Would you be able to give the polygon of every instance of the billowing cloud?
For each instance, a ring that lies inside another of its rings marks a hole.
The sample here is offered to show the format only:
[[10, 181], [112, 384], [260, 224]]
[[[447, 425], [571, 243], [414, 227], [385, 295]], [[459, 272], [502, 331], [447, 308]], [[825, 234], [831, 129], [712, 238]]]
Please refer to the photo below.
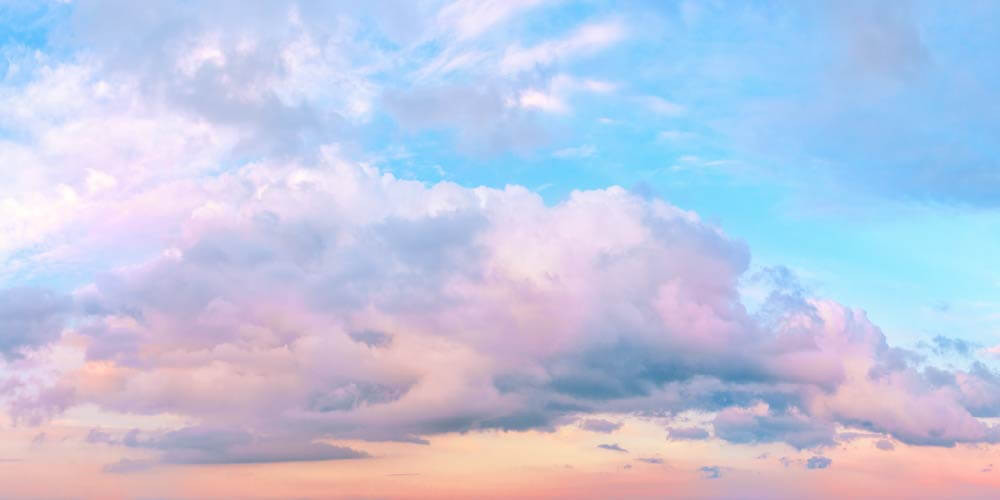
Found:
[[[246, 463], [366, 458], [366, 452], [333, 444], [348, 439], [428, 444], [437, 434], [481, 431], [550, 431], [567, 424], [610, 434], [627, 415], [670, 416], [686, 411], [702, 414], [718, 440], [744, 444], [784, 443], [802, 450], [834, 445], [838, 427], [851, 427], [916, 446], [996, 442], [1000, 433], [984, 419], [1000, 415], [1000, 377], [984, 364], [946, 369], [930, 365], [912, 352], [892, 346], [864, 312], [812, 296], [783, 267], [765, 271], [772, 291], [758, 310], [749, 311], [738, 289], [750, 263], [750, 248], [689, 211], [618, 187], [575, 191], [557, 203], [517, 184], [496, 188], [405, 180], [362, 160], [338, 142], [378, 104], [406, 128], [468, 129], [469, 139], [503, 150], [538, 144], [537, 110], [568, 111], [567, 96], [576, 92], [609, 93], [615, 86], [600, 80], [548, 74], [558, 63], [612, 46], [628, 31], [620, 21], [582, 25], [560, 39], [511, 46], [492, 68], [509, 80], [492, 85], [434, 81], [407, 91], [376, 87], [376, 69], [351, 62], [355, 25], [346, 21], [321, 30], [309, 20], [328, 11], [275, 3], [270, 12], [284, 29], [213, 17], [240, 11], [230, 3], [219, 13], [196, 13], [171, 5], [159, 17], [124, 9], [136, 21], [90, 31], [93, 55], [36, 64], [23, 82], [0, 93], [2, 127], [20, 135], [0, 135], [0, 165], [23, 165], [26, 173], [0, 186], [0, 274], [39, 283], [33, 274], [73, 270], [51, 290], [25, 286], [0, 290], [0, 353], [4, 359], [2, 400], [15, 424], [38, 424], [76, 407], [140, 417], [181, 416], [186, 426], [120, 435], [94, 428], [83, 442], [124, 447], [154, 458], [127, 459], [107, 466], [108, 472], [130, 472], [158, 464]], [[516, 6], [456, 4], [435, 20], [462, 43], [485, 34], [525, 4]], [[709, 438], [707, 428], [669, 426], [670, 440]], [[684, 110], [663, 98], [645, 98], [647, 107], [666, 117]], [[74, 15], [104, 18], [106, 6], [85, 4]], [[362, 56], [391, 68], [383, 53], [364, 44]], [[562, 151], [566, 157], [595, 154], [596, 148]], [[949, 339], [938, 344], [965, 353], [969, 347]], [[718, 478], [721, 468], [706, 466], [705, 475]]]
[[[168, 436], [146, 445], [164, 460], [209, 462], [333, 458], [341, 452], [316, 443], [318, 439], [354, 438], [424, 443], [428, 435], [481, 429], [550, 430], [593, 412], [696, 411], [715, 413], [712, 423], [717, 438], [738, 443], [784, 442], [801, 449], [834, 444], [836, 424], [886, 433], [906, 443], [944, 445], [995, 440], [996, 432], [975, 416], [992, 414], [995, 378], [987, 368], [954, 373], [954, 384], [934, 385], [860, 313], [831, 302], [772, 294], [766, 319], [746, 312], [736, 288], [749, 259], [746, 248], [695, 216], [657, 199], [646, 199], [619, 188], [575, 192], [566, 201], [550, 207], [526, 188], [466, 188], [446, 182], [432, 185], [397, 179], [374, 168], [343, 161], [330, 151], [318, 164], [258, 163], [221, 174], [211, 185], [190, 189], [177, 204], [194, 208], [166, 222], [177, 236], [157, 255], [142, 262], [110, 268], [73, 294], [80, 306], [69, 334], [83, 361], [65, 368], [51, 387], [60, 398], [19, 398], [12, 408], [42, 418], [69, 406], [88, 403], [116, 413], [188, 415], [208, 429], [239, 428], [219, 435], [242, 439], [211, 451], [176, 448]], [[671, 439], [708, 437], [704, 428], [670, 428]], [[276, 448], [270, 435], [301, 444], [295, 449]], [[40, 335], [34, 342], [53, 342], [59, 337]], [[142, 210], [127, 215], [141, 221]]]

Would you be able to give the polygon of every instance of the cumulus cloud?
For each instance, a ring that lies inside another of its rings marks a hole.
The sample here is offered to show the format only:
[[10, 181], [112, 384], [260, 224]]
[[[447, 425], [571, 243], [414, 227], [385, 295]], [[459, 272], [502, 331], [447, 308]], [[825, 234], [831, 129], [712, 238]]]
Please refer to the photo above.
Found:
[[[64, 293], [27, 287], [0, 290], [0, 354], [17, 369], [4, 382], [3, 402], [16, 423], [37, 424], [79, 404], [131, 415], [180, 415], [199, 426], [120, 436], [96, 429], [84, 440], [142, 449], [157, 463], [236, 463], [363, 458], [366, 453], [329, 444], [336, 439], [387, 440], [426, 444], [429, 436], [449, 432], [547, 430], [576, 423], [588, 431], [613, 432], [619, 424], [590, 415], [667, 414], [690, 410], [708, 414], [716, 438], [737, 443], [787, 443], [800, 449], [834, 444], [837, 426], [854, 427], [918, 445], [994, 442], [999, 433], [981, 419], [1000, 415], [1000, 378], [985, 364], [947, 370], [919, 365], [917, 355], [890, 345], [862, 311], [812, 297], [779, 268], [767, 274], [775, 289], [759, 313], [749, 313], [738, 288], [750, 261], [749, 248], [687, 210], [616, 187], [572, 192], [564, 201], [548, 205], [537, 193], [513, 184], [500, 189], [402, 180], [310, 134], [365, 117], [370, 96], [367, 72], [345, 74], [347, 103], [311, 83], [327, 81], [349, 51], [337, 41], [355, 28], [341, 25], [334, 34], [309, 25], [310, 13], [276, 3], [273, 13], [290, 32], [255, 25], [273, 43], [243, 46], [239, 21], [225, 22], [217, 39], [206, 35], [207, 20], [174, 5], [159, 19], [134, 10], [136, 26], [114, 26], [121, 51], [92, 41], [108, 52], [104, 66], [83, 60], [52, 64], [23, 86], [1, 94], [4, 126], [20, 129], [28, 139], [0, 137], [0, 163], [29, 165], [28, 173], [0, 186], [0, 250], [5, 278], [23, 270], [83, 269], [86, 276]], [[611, 92], [612, 84], [557, 75], [518, 86], [430, 85], [412, 90], [379, 92], [391, 115], [413, 129], [469, 126], [473, 139], [504, 147], [540, 140], [531, 114], [517, 98], [530, 88], [562, 102], [573, 92]], [[584, 26], [560, 40], [510, 48], [501, 63], [510, 74], [521, 74], [609, 46], [625, 36], [623, 26], [615, 22]], [[460, 12], [446, 19], [459, 38], [475, 38], [490, 27], [468, 25]], [[706, 428], [669, 428], [670, 439], [706, 439]], [[134, 470], [147, 462], [125, 460], [108, 471]], [[667, 115], [680, 110], [656, 99], [647, 103]], [[512, 15], [498, 4], [489, 14], [496, 23]]]
[[[335, 458], [341, 452], [315, 442], [327, 437], [426, 443], [426, 435], [482, 429], [550, 430], [590, 414], [693, 410], [714, 413], [714, 436], [734, 443], [787, 443], [800, 449], [833, 444], [837, 424], [884, 433], [906, 443], [942, 445], [995, 440], [996, 432], [977, 417], [995, 414], [997, 377], [983, 365], [937, 378], [917, 369], [906, 353], [888, 346], [882, 333], [861, 313], [833, 303], [781, 293], [765, 319], [746, 312], [736, 287], [748, 263], [747, 249], [693, 214], [619, 188], [578, 192], [552, 207], [526, 188], [467, 188], [446, 182], [430, 185], [398, 179], [372, 167], [344, 161], [330, 149], [319, 163], [258, 163], [235, 169], [200, 187], [192, 184], [178, 205], [192, 208], [162, 222], [175, 227], [166, 249], [144, 261], [111, 268], [75, 293], [74, 349], [82, 349], [82, 364], [64, 367], [52, 388], [8, 400], [12, 412], [35, 422], [75, 405], [89, 403], [109, 411], [143, 414], [174, 413], [192, 417], [210, 428], [237, 427], [243, 444], [209, 452], [170, 447], [168, 439], [147, 447], [167, 461], [234, 461]], [[671, 439], [705, 439], [709, 433], [700, 428], [670, 428]], [[277, 449], [268, 438], [287, 431], [296, 449]], [[592, 418], [580, 425], [597, 431], [614, 427]], [[59, 339], [46, 332], [33, 341], [39, 344]], [[126, 216], [140, 220], [148, 216], [139, 209]]]
[[[253, 164], [221, 175], [212, 185], [187, 191], [191, 212], [166, 222], [177, 227], [167, 250], [141, 263], [110, 269], [74, 295], [81, 307], [73, 332], [84, 351], [84, 364], [66, 371], [51, 396], [17, 399], [11, 409], [39, 419], [75, 404], [91, 403], [110, 411], [146, 414], [169, 412], [193, 416], [209, 426], [234, 425], [257, 437], [291, 428], [296, 442], [307, 443], [324, 436], [418, 442], [435, 433], [484, 429], [552, 429], [592, 412], [633, 412], [652, 408], [717, 412], [712, 423], [717, 438], [739, 443], [785, 442], [802, 449], [834, 443], [837, 423], [884, 433], [911, 444], [993, 441], [996, 432], [974, 416], [993, 414], [995, 376], [985, 367], [955, 374], [944, 386], [934, 385], [860, 313], [830, 302], [808, 299], [780, 301], [766, 322], [746, 312], [736, 288], [749, 259], [745, 247], [693, 215], [657, 199], [646, 199], [619, 188], [573, 193], [566, 202], [547, 207], [536, 193], [514, 186], [501, 190], [400, 180], [370, 167], [347, 162], [330, 153], [319, 164]], [[290, 457], [295, 453], [262, 446], [222, 452], [172, 451], [166, 444], [156, 447], [167, 460], [243, 460]], [[670, 428], [671, 439], [704, 439], [705, 429]], [[323, 457], [329, 449], [303, 444], [302, 456]], [[591, 419], [583, 427], [612, 429]], [[580, 234], [603, 234], [601, 239], [580, 239]]]

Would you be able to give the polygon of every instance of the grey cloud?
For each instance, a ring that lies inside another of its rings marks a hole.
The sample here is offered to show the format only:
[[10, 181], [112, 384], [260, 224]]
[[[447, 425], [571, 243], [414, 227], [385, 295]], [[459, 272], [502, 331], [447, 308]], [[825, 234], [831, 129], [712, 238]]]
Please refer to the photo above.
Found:
[[806, 467], [809, 469], [823, 469], [828, 468], [832, 464], [832, 460], [829, 458], [821, 456], [813, 456], [806, 461]]
[[135, 438], [129, 441], [133, 447], [148, 448], [162, 451], [161, 461], [165, 463], [182, 464], [237, 464], [337, 460], [370, 458], [369, 454], [354, 449], [317, 442], [303, 441], [286, 437], [259, 437], [244, 431], [224, 428], [188, 427], [142, 440]]
[[98, 428], [94, 428], [89, 431], [85, 438], [85, 442], [92, 444], [96, 444], [100, 443], [107, 444], [116, 444], [120, 442], [109, 433], [103, 431]]
[[966, 357], [973, 354], [978, 345], [959, 338], [952, 338], [939, 335], [932, 339], [934, 353], [941, 355], [953, 354]]
[[884, 451], [891, 451], [895, 448], [892, 442], [887, 440], [882, 439], [875, 442], [875, 447]]
[[351, 410], [363, 405], [374, 405], [388, 403], [399, 399], [409, 390], [409, 386], [391, 386], [362, 381], [351, 381], [332, 388], [316, 390], [310, 397], [307, 409], [314, 411], [322, 412]]
[[703, 440], [709, 438], [709, 433], [704, 429], [697, 427], [667, 427], [669, 441], [670, 440]]
[[605, 433], [611, 433], [621, 428], [623, 424], [619, 422], [613, 422], [602, 419], [584, 419], [580, 424], [581, 428], [592, 432]]
[[382, 347], [386, 347], [390, 345], [393, 337], [391, 335], [374, 330], [362, 330], [360, 331], [349, 333], [350, 338], [355, 341], [366, 345], [373, 348]]
[[600, 444], [596, 447], [603, 449], [612, 451], [621, 452], [627, 453], [628, 451], [620, 446], [616, 443], [609, 444]]
[[645, 463], [657, 465], [661, 465], [665, 463], [663, 459], [658, 457], [642, 457], [635, 459]]
[[774, 414], [760, 415], [731, 410], [724, 410], [717, 415], [713, 422], [716, 437], [735, 443], [763, 443], [783, 441], [799, 449], [833, 444], [835, 430], [832, 424], [803, 416], [787, 414]]
[[144, 471], [152, 468], [156, 466], [156, 462], [152, 460], [134, 459], [123, 458], [116, 462], [106, 465], [102, 468], [102, 472], [114, 474], [126, 474]]
[[49, 290], [21, 287], [0, 290], [0, 354], [9, 359], [20, 357], [24, 349], [36, 348], [58, 339], [65, 321], [71, 312], [73, 305], [72, 301], [68, 296]]
[[723, 471], [721, 467], [717, 466], [702, 466], [699, 470], [705, 479], [717, 479], [722, 477]]

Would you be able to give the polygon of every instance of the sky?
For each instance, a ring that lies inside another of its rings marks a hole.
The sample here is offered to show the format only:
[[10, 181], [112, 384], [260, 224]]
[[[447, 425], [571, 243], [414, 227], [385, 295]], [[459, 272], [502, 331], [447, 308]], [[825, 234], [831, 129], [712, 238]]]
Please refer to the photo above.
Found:
[[367, 2], [0, 0], [0, 497], [12, 499], [739, 498], [992, 498], [1000, 485], [1000, 75], [1000, 6], [994, 2], [832, 1], [371, 0]]

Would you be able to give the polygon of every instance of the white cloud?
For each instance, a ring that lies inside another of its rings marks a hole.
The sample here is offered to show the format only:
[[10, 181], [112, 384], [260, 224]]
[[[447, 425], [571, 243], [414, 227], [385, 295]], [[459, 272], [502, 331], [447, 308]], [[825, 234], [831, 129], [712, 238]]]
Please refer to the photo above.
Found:
[[679, 116], [685, 112], [685, 108], [681, 105], [667, 100], [661, 97], [655, 96], [644, 96], [637, 99], [641, 107], [654, 113], [667, 116]]
[[625, 29], [620, 21], [610, 21], [585, 25], [579, 28], [569, 36], [563, 39], [546, 41], [532, 47], [526, 48], [516, 45], [508, 48], [503, 57], [500, 64], [501, 71], [506, 74], [512, 74], [533, 69], [540, 66], [547, 66], [560, 60], [592, 53], [609, 46], [621, 40], [625, 35]]
[[553, 94], [544, 92], [534, 89], [529, 89], [521, 92], [518, 98], [518, 104], [522, 107], [528, 109], [536, 109], [553, 113], [567, 113], [568, 107], [564, 101], [559, 97]]
[[484, 33], [494, 26], [506, 20], [518, 12], [541, 4], [545, 0], [458, 0], [443, 8], [438, 14], [438, 22], [454, 33], [459, 40], [475, 38]]

